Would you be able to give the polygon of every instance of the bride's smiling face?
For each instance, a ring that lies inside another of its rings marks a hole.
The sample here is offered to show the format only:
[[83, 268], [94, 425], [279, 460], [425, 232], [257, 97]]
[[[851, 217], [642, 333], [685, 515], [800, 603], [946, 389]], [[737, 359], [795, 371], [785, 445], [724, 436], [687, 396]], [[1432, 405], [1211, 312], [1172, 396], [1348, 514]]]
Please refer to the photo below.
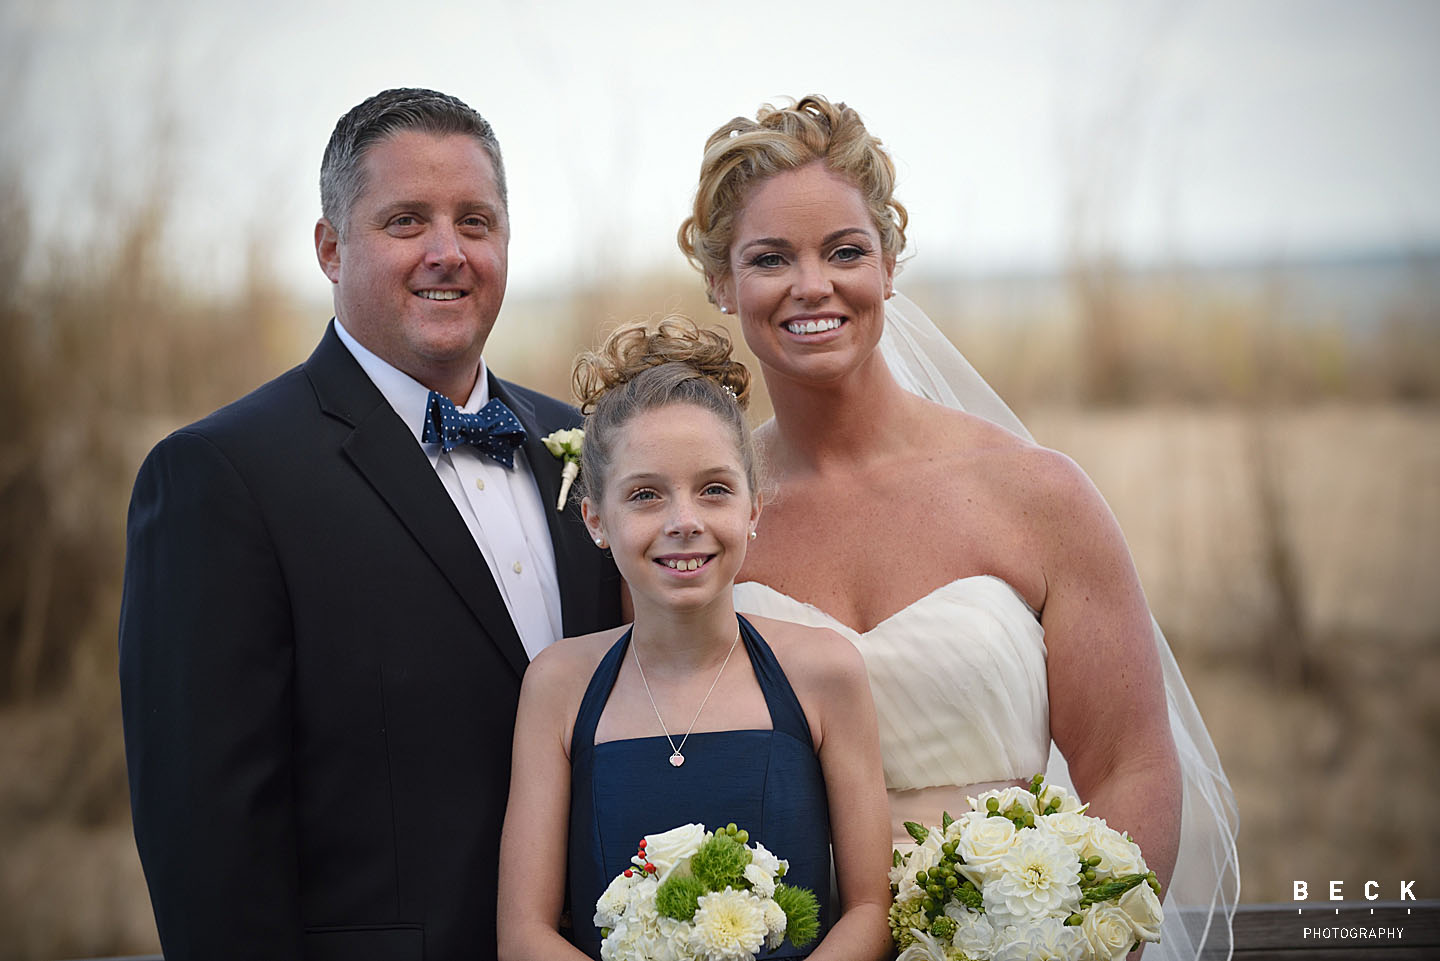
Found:
[[686, 402], [637, 413], [621, 428], [613, 448], [612, 466], [597, 503], [586, 497], [581, 510], [593, 537], [605, 539], [638, 607], [646, 603], [669, 608], [701, 608], [729, 590], [742, 563], [749, 535], [759, 517], [760, 502], [750, 489], [731, 427], [710, 411]]
[[745, 339], [767, 371], [801, 379], [829, 380], [841, 376], [867, 358], [877, 345], [883, 327], [884, 303], [893, 290], [894, 260], [883, 253], [881, 239], [859, 189], [817, 161], [799, 169], [779, 173], [753, 187], [736, 219], [727, 277], [715, 285], [716, 302], [738, 316]]

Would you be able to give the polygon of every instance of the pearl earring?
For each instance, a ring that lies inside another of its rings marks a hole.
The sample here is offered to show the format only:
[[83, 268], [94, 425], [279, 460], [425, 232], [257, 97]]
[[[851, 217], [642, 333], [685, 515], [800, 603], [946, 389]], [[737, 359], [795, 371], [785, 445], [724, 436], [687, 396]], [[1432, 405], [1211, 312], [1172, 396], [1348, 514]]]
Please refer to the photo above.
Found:
[[749, 540], [755, 540], [758, 536], [756, 531], [752, 529], [749, 533]]
[[719, 311], [723, 314], [728, 314], [729, 310], [727, 306], [723, 305], [719, 305]]
[[606, 545], [604, 539], [601, 537], [597, 537], [593, 539], [595, 544], [598, 548], [604, 549]]

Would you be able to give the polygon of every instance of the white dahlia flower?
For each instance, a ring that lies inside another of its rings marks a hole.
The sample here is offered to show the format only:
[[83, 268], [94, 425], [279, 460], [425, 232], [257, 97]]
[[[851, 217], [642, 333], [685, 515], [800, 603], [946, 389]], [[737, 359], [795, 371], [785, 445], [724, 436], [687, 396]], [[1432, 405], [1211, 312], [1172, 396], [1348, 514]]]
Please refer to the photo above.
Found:
[[996, 924], [1018, 923], [1027, 920], [1069, 914], [1078, 907], [1081, 895], [1076, 855], [1060, 841], [1034, 830], [1022, 831], [1013, 847], [996, 866], [997, 873], [982, 889], [984, 908]]
[[747, 892], [736, 891], [728, 887], [722, 891], [709, 893], [700, 897], [694, 919], [694, 927], [690, 942], [698, 957], [711, 961], [747, 961], [760, 951], [768, 932], [764, 912], [759, 901]]

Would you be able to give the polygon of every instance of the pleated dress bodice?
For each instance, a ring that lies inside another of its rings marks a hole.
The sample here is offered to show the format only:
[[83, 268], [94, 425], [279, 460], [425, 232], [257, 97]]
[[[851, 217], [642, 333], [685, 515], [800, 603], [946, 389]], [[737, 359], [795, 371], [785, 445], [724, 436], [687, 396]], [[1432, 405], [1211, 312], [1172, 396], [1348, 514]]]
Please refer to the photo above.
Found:
[[941, 811], [963, 812], [967, 794], [1046, 772], [1051, 744], [1044, 632], [1034, 612], [1012, 586], [998, 577], [983, 575], [957, 579], [922, 597], [869, 630], [858, 632], [826, 612], [757, 582], [738, 583], [733, 594], [738, 611], [834, 630], [853, 642], [865, 660], [876, 708], [887, 789], [890, 793], [893, 837], [906, 842], [903, 821], [935, 822]]

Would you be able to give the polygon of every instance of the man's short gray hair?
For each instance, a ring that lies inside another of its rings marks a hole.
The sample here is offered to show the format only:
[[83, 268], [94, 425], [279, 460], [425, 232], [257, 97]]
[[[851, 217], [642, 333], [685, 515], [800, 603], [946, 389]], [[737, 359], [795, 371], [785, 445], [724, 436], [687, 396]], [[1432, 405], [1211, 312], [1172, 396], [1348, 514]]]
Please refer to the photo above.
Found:
[[456, 134], [474, 137], [490, 157], [502, 203], [509, 204], [500, 146], [491, 126], [479, 113], [457, 98], [431, 90], [416, 88], [395, 88], [378, 93], [351, 109], [338, 122], [324, 151], [320, 180], [322, 213], [344, 240], [353, 206], [365, 189], [364, 156], [373, 145], [401, 132], [416, 131], [439, 136]]

